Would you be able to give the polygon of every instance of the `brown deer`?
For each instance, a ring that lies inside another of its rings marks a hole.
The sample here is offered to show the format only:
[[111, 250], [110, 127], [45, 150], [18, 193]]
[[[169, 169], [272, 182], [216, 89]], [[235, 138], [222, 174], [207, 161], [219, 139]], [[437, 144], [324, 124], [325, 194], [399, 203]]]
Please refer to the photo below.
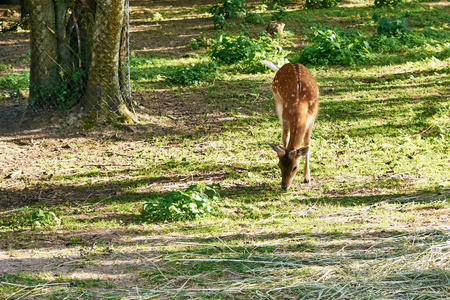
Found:
[[[279, 158], [279, 165], [282, 175], [281, 188], [288, 189], [291, 185], [294, 177], [298, 170], [300, 157], [305, 155], [304, 178], [304, 182], [309, 184], [310, 180], [309, 156], [311, 132], [318, 112], [319, 104], [319, 88], [314, 78], [304, 65], [299, 64], [288, 63], [279, 68], [269, 61], [260, 61], [277, 72], [273, 80], [272, 90], [274, 96], [277, 113], [282, 125], [282, 136], [283, 146], [267, 143], [277, 154]], [[303, 142], [305, 147], [301, 147]]]

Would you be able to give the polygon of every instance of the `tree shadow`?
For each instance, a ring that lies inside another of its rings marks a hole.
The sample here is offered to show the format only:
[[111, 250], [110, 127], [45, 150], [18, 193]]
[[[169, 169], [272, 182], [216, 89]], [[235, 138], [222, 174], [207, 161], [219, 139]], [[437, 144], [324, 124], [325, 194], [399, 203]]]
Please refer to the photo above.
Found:
[[[443, 288], [448, 282], [448, 273], [444, 267], [438, 268], [437, 247], [447, 244], [450, 240], [448, 230], [428, 228], [416, 231], [392, 230], [375, 230], [363, 233], [313, 233], [303, 234], [294, 232], [266, 233], [249, 233], [216, 234], [206, 237], [190, 237], [170, 234], [162, 226], [158, 229], [137, 232], [120, 228], [112, 228], [100, 231], [72, 231], [70, 235], [62, 236], [58, 233], [44, 233], [32, 232], [27, 235], [28, 241], [33, 239], [33, 245], [18, 236], [18, 241], [9, 249], [40, 249], [32, 255], [6, 259], [1, 263], [3, 274], [2, 281], [20, 284], [25, 277], [51, 273], [54, 278], [49, 282], [60, 282], [69, 277], [76, 281], [81, 276], [86, 288], [90, 289], [89, 280], [98, 279], [105, 283], [111, 276], [122, 275], [114, 281], [120, 289], [130, 285], [140, 287], [145, 294], [145, 289], [164, 290], [196, 287], [197, 277], [202, 279], [201, 289], [214, 288], [229, 288], [229, 272], [233, 274], [233, 286], [242, 286], [251, 278], [256, 289], [264, 290], [264, 282], [285, 276], [298, 276], [302, 274], [318, 278], [331, 269], [333, 273], [326, 279], [322, 279], [323, 291], [328, 291], [334, 286], [359, 282], [358, 286], [364, 290], [376, 282], [390, 282], [396, 278], [403, 283], [396, 288], [396, 294], [407, 294], [409, 289], [426, 289], [418, 282], [423, 275], [432, 278], [435, 292], [444, 292]], [[277, 287], [296, 292], [317, 292], [307, 280], [293, 286], [281, 281]], [[373, 277], [373, 281], [362, 280], [361, 275]], [[44, 252], [53, 253], [53, 257], [43, 256]], [[186, 285], [188, 277], [193, 281]], [[380, 272], [380, 263], [385, 271]], [[15, 279], [14, 274], [22, 274]], [[63, 250], [65, 255], [59, 255]]]

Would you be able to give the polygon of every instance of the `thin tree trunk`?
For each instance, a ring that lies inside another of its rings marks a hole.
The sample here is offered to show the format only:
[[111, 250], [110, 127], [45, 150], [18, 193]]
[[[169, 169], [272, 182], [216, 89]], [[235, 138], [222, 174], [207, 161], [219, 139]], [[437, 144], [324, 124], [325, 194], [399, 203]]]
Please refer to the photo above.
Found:
[[45, 89], [52, 85], [57, 78], [58, 70], [58, 51], [57, 40], [55, 34], [55, 9], [53, 0], [30, 0], [30, 14], [31, 36], [31, 54], [30, 77], [30, 98], [29, 96], [30, 105], [35, 105], [40, 106], [46, 102], [45, 96]]
[[29, 22], [30, 10], [30, 0], [20, 0], [20, 8], [21, 14], [22, 28], [27, 29], [29, 29], [30, 25], [29, 27], [30, 21]]
[[56, 9], [56, 32], [58, 40], [58, 48], [60, 57], [61, 67], [64, 73], [71, 74], [73, 70], [72, 65], [74, 53], [71, 53], [70, 48], [70, 43], [69, 39], [67, 35], [68, 13], [68, 8], [67, 4], [63, 1], [59, 1], [55, 3]]

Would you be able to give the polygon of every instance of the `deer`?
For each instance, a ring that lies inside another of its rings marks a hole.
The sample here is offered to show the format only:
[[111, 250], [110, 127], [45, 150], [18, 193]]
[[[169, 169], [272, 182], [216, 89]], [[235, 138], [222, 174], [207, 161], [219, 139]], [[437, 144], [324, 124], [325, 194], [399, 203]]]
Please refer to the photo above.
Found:
[[266, 60], [260, 61], [273, 70], [277, 72], [273, 80], [272, 89], [275, 102], [276, 110], [282, 126], [282, 146], [267, 142], [271, 149], [277, 153], [279, 161], [278, 165], [281, 170], [281, 188], [285, 190], [289, 189], [298, 170], [301, 156], [305, 156], [304, 175], [304, 182], [309, 184], [311, 180], [309, 163], [310, 141], [313, 127], [319, 108], [319, 89], [316, 81], [306, 67], [301, 64], [293, 63], [288, 63], [279, 68], [273, 63]]

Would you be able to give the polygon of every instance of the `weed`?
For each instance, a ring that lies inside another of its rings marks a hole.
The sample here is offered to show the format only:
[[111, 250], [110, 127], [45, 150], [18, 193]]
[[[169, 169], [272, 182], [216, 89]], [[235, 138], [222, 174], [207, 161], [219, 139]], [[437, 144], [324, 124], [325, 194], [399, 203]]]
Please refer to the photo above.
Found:
[[271, 19], [275, 21], [283, 21], [285, 20], [287, 16], [287, 12], [283, 9], [279, 9], [279, 10], [273, 13]]
[[275, 38], [265, 35], [260, 35], [255, 38], [250, 38], [243, 34], [227, 34], [225, 35], [221, 35], [212, 42], [209, 53], [210, 57], [221, 64], [230, 65], [235, 65], [238, 70], [248, 73], [264, 72], [268, 70], [259, 61], [265, 59], [272, 61], [277, 64], [281, 65], [285, 63], [288, 52], [283, 49], [279, 41]]
[[245, 21], [250, 24], [254, 24], [256, 25], [261, 24], [265, 24], [266, 22], [262, 16], [258, 13], [250, 12], [249, 14], [248, 12], [245, 18]]
[[226, 19], [231, 19], [244, 17], [247, 12], [246, 5], [247, 5], [245, 1], [243, 0], [224, 0], [221, 4], [217, 3], [212, 6], [211, 11], [210, 11], [213, 16], [222, 16]]
[[380, 17], [377, 12], [373, 16], [373, 21], [377, 23], [378, 24], [377, 31], [378, 35], [395, 36], [403, 34], [410, 30], [407, 25], [406, 20], [405, 18], [399, 17], [392, 17], [394, 18], [386, 17]]
[[0, 88], [3, 89], [16, 89], [27, 90], [29, 86], [29, 78], [30, 74], [28, 71], [24, 71], [19, 74], [15, 73], [14, 73], [3, 75], [0, 78]]
[[205, 48], [209, 47], [211, 43], [211, 39], [206, 37], [204, 34], [200, 34], [198, 38], [192, 38], [188, 45], [188, 47], [194, 50], [200, 49], [201, 48]]
[[223, 27], [226, 23], [226, 19], [231, 19], [240, 18], [245, 16], [247, 12], [246, 6], [246, 2], [243, 0], [224, 0], [223, 2], [214, 4], [211, 9], [210, 12], [212, 16], [215, 26]]
[[28, 227], [34, 230], [38, 230], [44, 227], [57, 225], [61, 224], [61, 219], [57, 217], [55, 213], [49, 209], [41, 208], [34, 208], [25, 207], [17, 209], [8, 212], [11, 214], [5, 218], [0, 218], [0, 226], [6, 227], [14, 229], [23, 229]]
[[156, 13], [152, 13], [150, 16], [150, 20], [153, 21], [160, 21], [164, 20], [164, 17], [160, 14], [162, 13], [157, 12]]
[[339, 2], [338, 0], [305, 0], [305, 5], [304, 3], [305, 8], [310, 9], [314, 9], [329, 8], [338, 6]]
[[6, 71], [13, 68], [12, 67], [9, 63], [9, 65], [1, 64], [0, 64], [0, 71]]
[[217, 65], [213, 62], [203, 62], [205, 63], [193, 64], [190, 66], [180, 66], [175, 68], [170, 72], [166, 76], [166, 81], [177, 84], [188, 85], [197, 85], [206, 82], [213, 82], [216, 77], [217, 73]]
[[34, 97], [30, 99], [30, 103], [32, 106], [38, 104], [43, 108], [55, 108], [63, 110], [69, 109], [79, 102], [83, 95], [81, 90], [75, 87], [80, 85], [85, 79], [85, 74], [81, 71], [76, 71], [71, 74], [57, 74], [59, 84], [55, 85], [40, 85], [30, 86], [30, 89], [33, 93]]
[[314, 45], [307, 46], [298, 54], [292, 58], [292, 61], [310, 65], [326, 65], [333, 64], [354, 65], [363, 63], [369, 61], [371, 57], [371, 48], [365, 36], [360, 34], [355, 30], [316, 29], [311, 40]]
[[393, 6], [397, 6], [398, 4], [402, 2], [402, 0], [375, 0], [374, 2], [374, 6], [378, 8], [383, 7]]
[[173, 191], [162, 197], [144, 203], [141, 213], [141, 219], [144, 221], [154, 222], [169, 221], [177, 221], [192, 220], [207, 215], [213, 210], [214, 202], [218, 200], [218, 193], [215, 189], [220, 189], [220, 186], [216, 184], [210, 185], [205, 185], [200, 183], [192, 186], [184, 190]]
[[262, 3], [267, 6], [271, 9], [276, 10], [276, 9], [280, 9], [280, 7], [282, 7], [293, 2], [292, 0], [261, 0]]

